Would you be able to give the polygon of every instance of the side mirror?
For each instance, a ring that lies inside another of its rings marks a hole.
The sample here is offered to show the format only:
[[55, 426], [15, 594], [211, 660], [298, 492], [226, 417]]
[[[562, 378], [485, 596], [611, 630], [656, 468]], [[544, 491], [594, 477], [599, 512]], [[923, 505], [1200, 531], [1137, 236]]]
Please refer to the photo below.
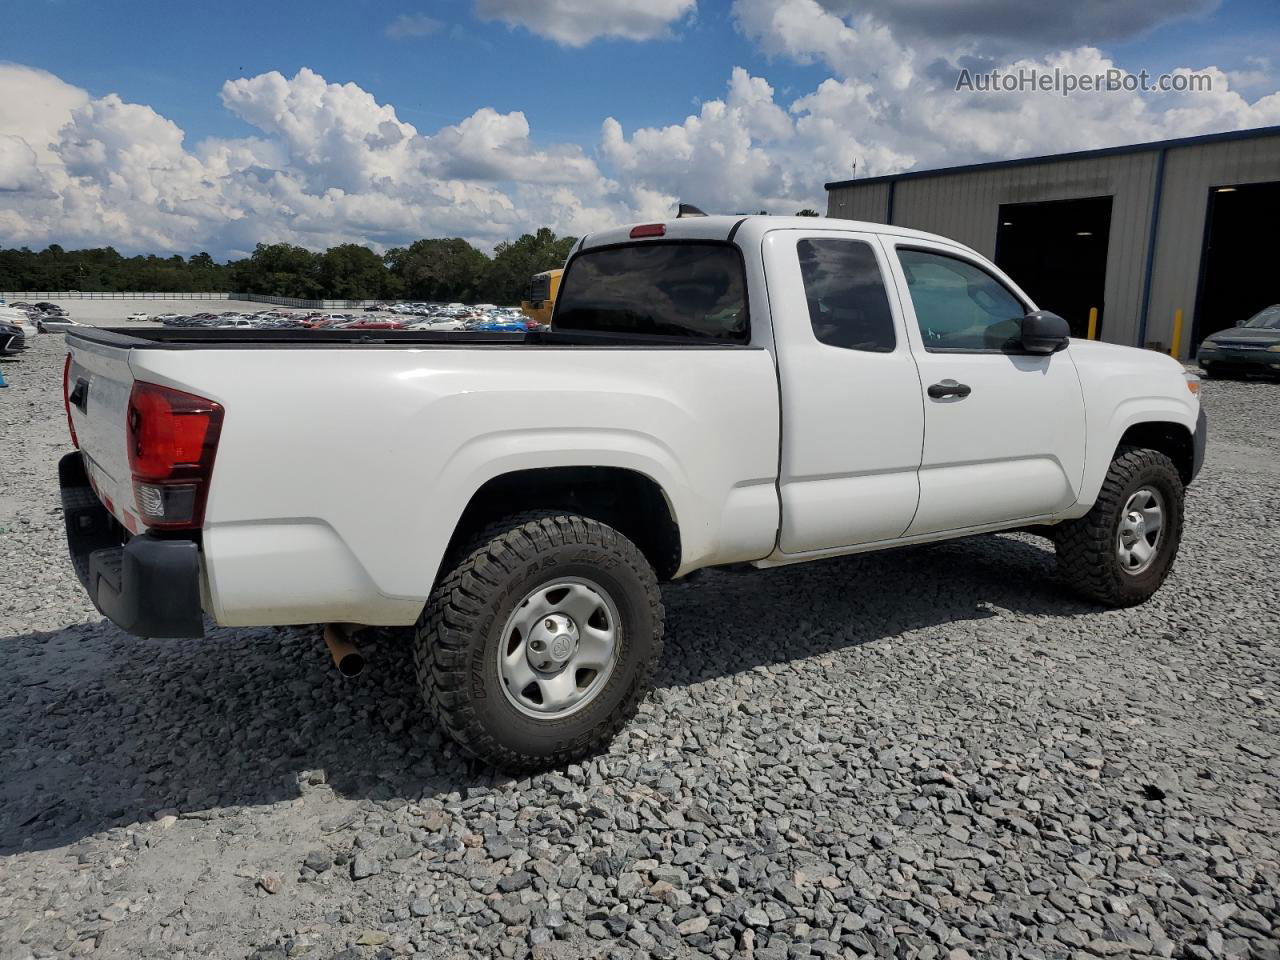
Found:
[[1065, 348], [1068, 344], [1071, 329], [1065, 319], [1051, 312], [1045, 311], [1035, 311], [1022, 317], [1020, 339], [1022, 347], [1029, 352], [1037, 354], [1051, 354]]

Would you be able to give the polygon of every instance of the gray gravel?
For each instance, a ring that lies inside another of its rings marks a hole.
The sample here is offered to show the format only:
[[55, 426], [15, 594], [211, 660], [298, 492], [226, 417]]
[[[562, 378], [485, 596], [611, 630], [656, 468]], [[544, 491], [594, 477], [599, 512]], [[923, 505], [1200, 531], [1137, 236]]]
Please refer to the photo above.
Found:
[[1204, 474], [1190, 495], [1188, 534], [1173, 577], [1155, 599], [1139, 609], [1106, 612], [1078, 602], [1055, 584], [1050, 550], [1037, 538], [1002, 536], [768, 572], [717, 571], [665, 590], [670, 637], [654, 695], [605, 756], [550, 774], [513, 781], [464, 759], [422, 716], [405, 645], [390, 634], [367, 643], [371, 669], [354, 683], [340, 680], [314, 630], [220, 630], [204, 641], [139, 641], [120, 634], [89, 607], [65, 560], [53, 468], [66, 444], [58, 337], [41, 337], [29, 357], [1, 367], [13, 386], [1, 391], [0, 634], [8, 664], [0, 696], [0, 957], [381, 958], [418, 952], [430, 957], [832, 957], [1051, 958], [1113, 956], [1280, 958], [1280, 529], [1274, 510], [1280, 467], [1280, 385], [1212, 383], [1204, 391], [1214, 433]]

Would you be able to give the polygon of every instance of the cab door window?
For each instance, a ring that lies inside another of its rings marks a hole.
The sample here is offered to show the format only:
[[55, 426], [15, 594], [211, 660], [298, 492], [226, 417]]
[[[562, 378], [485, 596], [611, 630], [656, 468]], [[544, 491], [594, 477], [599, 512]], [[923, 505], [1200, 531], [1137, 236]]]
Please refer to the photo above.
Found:
[[963, 259], [921, 249], [899, 248], [898, 254], [913, 304], [925, 349], [932, 352], [1020, 352], [1021, 321], [1027, 307], [1002, 283], [983, 269]]

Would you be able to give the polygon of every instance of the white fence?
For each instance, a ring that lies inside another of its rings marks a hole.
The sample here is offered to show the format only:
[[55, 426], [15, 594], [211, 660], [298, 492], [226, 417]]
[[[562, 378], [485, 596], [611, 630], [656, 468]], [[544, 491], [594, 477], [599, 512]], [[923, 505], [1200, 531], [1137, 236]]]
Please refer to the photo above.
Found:
[[243, 299], [242, 295], [223, 292], [111, 292], [55, 291], [51, 292], [19, 291], [12, 292], [0, 291], [0, 296], [8, 301], [22, 301], [31, 302], [65, 300], [214, 300]]
[[332, 310], [359, 308], [379, 303], [396, 301], [362, 300], [316, 300], [243, 293], [208, 292], [103, 292], [68, 291], [54, 292], [18, 291], [12, 292], [0, 291], [0, 298], [10, 302], [15, 301], [35, 302], [69, 300], [139, 300], [168, 301], [218, 301], [235, 300], [255, 302], [298, 308]]

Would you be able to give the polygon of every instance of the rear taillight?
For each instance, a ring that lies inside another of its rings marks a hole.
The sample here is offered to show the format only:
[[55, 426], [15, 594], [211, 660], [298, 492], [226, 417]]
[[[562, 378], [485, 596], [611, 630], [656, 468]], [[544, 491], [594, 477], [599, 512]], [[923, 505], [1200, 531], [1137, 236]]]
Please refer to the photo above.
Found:
[[144, 523], [150, 527], [166, 529], [198, 528], [202, 525], [206, 499], [223, 418], [223, 408], [213, 401], [152, 383], [136, 381], [131, 391], [128, 412], [128, 452], [136, 504]]
[[630, 238], [660, 237], [665, 235], [665, 225], [661, 223], [646, 224], [633, 227], [629, 234]]
[[72, 363], [72, 356], [69, 352], [66, 357], [64, 365], [63, 388], [64, 405], [70, 437], [74, 447], [79, 450], [78, 440], [70, 411], [70, 374]]

